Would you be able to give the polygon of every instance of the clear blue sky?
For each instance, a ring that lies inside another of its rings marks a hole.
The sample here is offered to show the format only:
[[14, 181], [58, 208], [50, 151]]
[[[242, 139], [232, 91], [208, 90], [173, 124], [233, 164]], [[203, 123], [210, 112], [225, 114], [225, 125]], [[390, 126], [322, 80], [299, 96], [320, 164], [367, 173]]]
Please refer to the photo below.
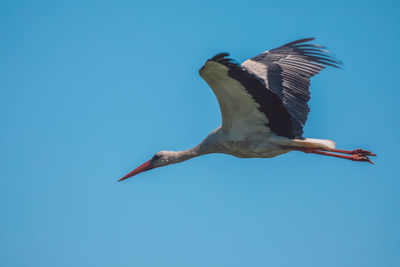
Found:
[[[156, 2], [114, 1], [1, 1], [0, 8], [0, 267], [87, 267], [124, 267], [128, 266], [147, 267], [237, 267], [241, 266], [318, 267], [358, 266], [367, 267], [400, 267], [400, 215], [399, 134], [400, 4], [395, 1], [215, 1], [160, 1]], [[311, 113], [305, 129], [305, 137], [333, 139], [341, 149], [364, 148], [380, 154], [373, 165], [295, 152], [271, 159], [239, 159], [225, 155], [209, 155], [142, 174], [123, 183], [116, 183], [117, 179], [148, 159], [158, 150], [183, 150], [195, 145], [220, 124], [219, 108], [212, 92], [197, 73], [207, 58], [225, 50], [240, 62], [263, 51], [296, 39], [315, 36], [316, 42], [326, 46], [345, 63], [343, 70], [327, 69], [312, 80]]]

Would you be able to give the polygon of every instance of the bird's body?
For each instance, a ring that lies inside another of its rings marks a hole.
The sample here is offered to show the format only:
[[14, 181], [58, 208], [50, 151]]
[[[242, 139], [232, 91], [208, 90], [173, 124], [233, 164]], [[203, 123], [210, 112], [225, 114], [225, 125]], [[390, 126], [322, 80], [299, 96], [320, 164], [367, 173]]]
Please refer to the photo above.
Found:
[[308, 106], [310, 78], [327, 66], [339, 67], [341, 62], [335, 59], [321, 46], [308, 44], [314, 38], [308, 38], [295, 41], [263, 53], [246, 61], [240, 65], [227, 58], [228, 54], [224, 53], [219, 54], [208, 60], [198, 73], [209, 84], [217, 98], [221, 110], [222, 120], [222, 125], [212, 132], [198, 145], [186, 151], [160, 151], [153, 158], [119, 180], [128, 178], [139, 173], [150, 169], [184, 161], [197, 156], [212, 153], [222, 153], [241, 158], [271, 158], [292, 151], [299, 151], [337, 157], [357, 161], [364, 161], [371, 162], [368, 156], [376, 156], [370, 152], [359, 149], [351, 151], [335, 149], [335, 142], [328, 140], [303, 138], [303, 128], [310, 110]]
[[236, 132], [225, 129], [221, 126], [212, 132], [197, 146], [193, 150], [200, 155], [212, 153], [221, 153], [230, 155], [241, 158], [270, 158], [292, 151], [288, 148], [298, 147], [299, 148], [304, 147], [325, 149], [327, 150], [335, 148], [334, 142], [329, 140], [315, 139], [303, 138], [305, 139], [291, 139], [279, 136], [274, 133], [262, 131], [258, 132], [254, 132], [250, 135], [240, 132]]
[[[273, 134], [262, 131], [247, 136], [241, 133], [239, 134], [225, 130], [221, 127], [214, 131], [210, 136], [219, 149], [218, 153], [230, 154], [236, 157], [243, 158], [268, 158], [276, 156], [290, 151], [291, 150], [284, 149], [279, 145], [280, 137]], [[205, 140], [206, 143], [209, 137], [208, 136]]]

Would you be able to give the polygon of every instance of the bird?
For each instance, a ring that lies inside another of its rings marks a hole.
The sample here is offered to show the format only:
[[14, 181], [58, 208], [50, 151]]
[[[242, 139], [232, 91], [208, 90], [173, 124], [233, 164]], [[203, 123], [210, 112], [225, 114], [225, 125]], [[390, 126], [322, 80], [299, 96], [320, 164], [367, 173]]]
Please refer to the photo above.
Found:
[[342, 62], [334, 57], [325, 47], [312, 43], [316, 38], [303, 38], [264, 52], [247, 60], [240, 64], [230, 58], [228, 53], [220, 53], [207, 60], [199, 71], [200, 75], [212, 89], [218, 101], [222, 118], [222, 124], [213, 131], [199, 144], [185, 151], [161, 151], [157, 153], [150, 159], [118, 180], [121, 181], [148, 170], [181, 162], [199, 156], [212, 153], [220, 153], [227, 154], [240, 158], [270, 158], [293, 151], [298, 151], [340, 158], [353, 161], [373, 163], [369, 156], [377, 156], [371, 152], [362, 149], [348, 150], [342, 150], [336, 149], [334, 141], [322, 139], [303, 138], [303, 128], [307, 119], [310, 109], [307, 103], [310, 98], [310, 78], [328, 66], [341, 69]]

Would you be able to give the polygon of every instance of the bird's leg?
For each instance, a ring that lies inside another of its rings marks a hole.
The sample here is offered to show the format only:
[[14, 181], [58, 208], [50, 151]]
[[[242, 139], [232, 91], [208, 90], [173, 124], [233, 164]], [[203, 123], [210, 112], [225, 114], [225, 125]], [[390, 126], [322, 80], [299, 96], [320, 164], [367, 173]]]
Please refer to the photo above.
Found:
[[[325, 150], [313, 148], [307, 148], [295, 147], [297, 148], [292, 147], [291, 150], [295, 150], [300, 151], [307, 153], [319, 154], [322, 155], [336, 157], [354, 161], [359, 161], [368, 162], [372, 164], [374, 164], [373, 163], [368, 156], [368, 155], [375, 156], [377, 156], [368, 151], [360, 150], [349, 151], [332, 149], [333, 150]], [[327, 152], [326, 151], [336, 152], [346, 154], [350, 154], [349, 156]]]
[[359, 155], [372, 156], [376, 156], [376, 154], [372, 153], [372, 152], [361, 149], [356, 149], [352, 151], [344, 150], [334, 149], [332, 149], [328, 151], [335, 152], [344, 154]]

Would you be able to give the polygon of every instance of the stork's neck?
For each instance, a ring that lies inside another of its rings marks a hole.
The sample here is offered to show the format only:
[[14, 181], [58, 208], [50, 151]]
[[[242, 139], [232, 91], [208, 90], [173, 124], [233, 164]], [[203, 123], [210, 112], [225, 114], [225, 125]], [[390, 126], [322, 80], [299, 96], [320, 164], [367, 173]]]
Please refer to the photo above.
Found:
[[182, 162], [195, 157], [202, 155], [200, 152], [200, 147], [199, 145], [197, 146], [192, 148], [184, 151], [169, 151], [169, 157], [168, 164], [172, 164]]
[[171, 164], [185, 161], [192, 158], [202, 155], [212, 153], [224, 153], [223, 148], [219, 145], [220, 141], [220, 134], [219, 132], [220, 128], [217, 128], [212, 132], [198, 145], [190, 149], [183, 151], [169, 151], [170, 155], [169, 159], [168, 164]]
[[183, 151], [173, 151], [169, 152], [171, 156], [170, 155], [170, 159], [169, 164], [175, 163], [182, 162], [195, 157], [206, 154], [213, 153], [223, 152], [218, 144], [219, 144], [219, 142], [217, 133], [218, 127], [216, 130], [211, 133], [198, 145], [190, 149]]

